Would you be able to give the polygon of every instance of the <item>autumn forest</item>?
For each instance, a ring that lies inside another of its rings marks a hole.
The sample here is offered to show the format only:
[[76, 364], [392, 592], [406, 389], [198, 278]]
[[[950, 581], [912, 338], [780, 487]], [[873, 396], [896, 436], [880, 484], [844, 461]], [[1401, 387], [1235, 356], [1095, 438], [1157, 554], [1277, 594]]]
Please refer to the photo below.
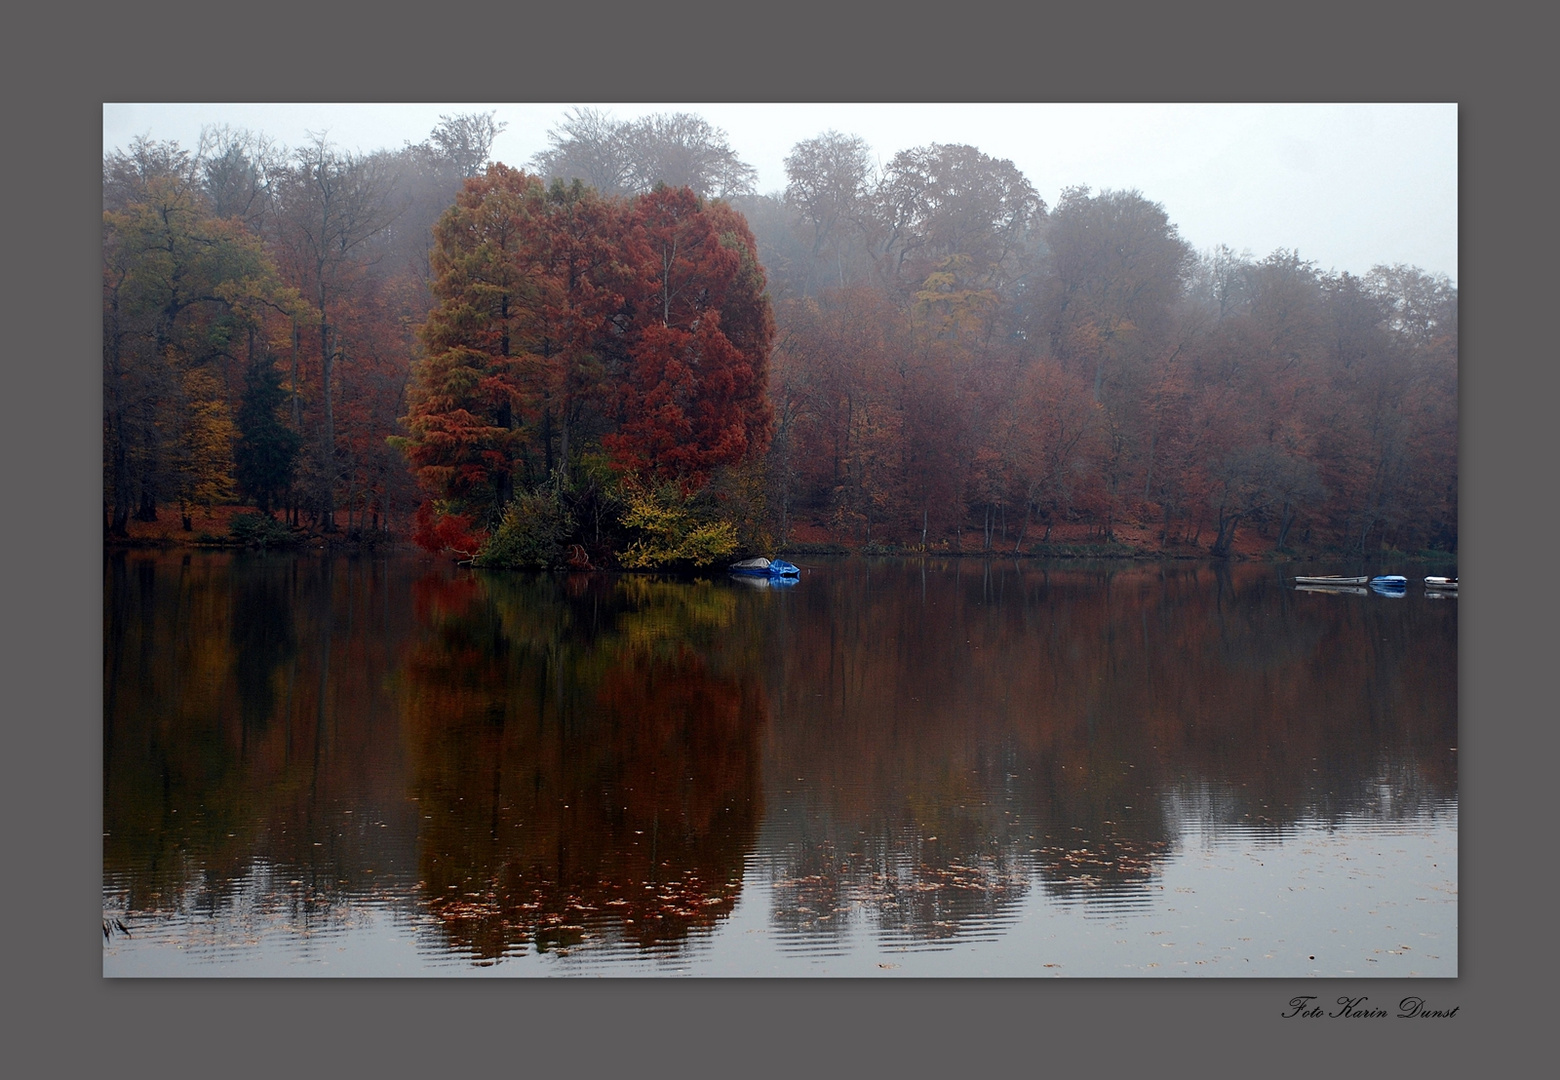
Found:
[[1457, 551], [1458, 299], [1452, 281], [1407, 265], [1379, 266], [1362, 277], [1322, 270], [1296, 252], [1193, 251], [1150, 192], [1067, 188], [1051, 207], [1013, 164], [966, 145], [931, 144], [893, 153], [832, 130], [797, 144], [786, 159], [785, 190], [764, 195], [721, 131], [684, 112], [627, 121], [577, 108], [550, 131], [548, 148], [520, 166], [490, 161], [496, 114], [447, 115], [422, 143], [370, 153], [349, 152], [322, 137], [289, 149], [256, 132], [209, 127], [194, 148], [143, 137], [103, 158], [103, 526], [110, 543], [136, 542], [147, 523], [171, 520], [190, 542], [361, 545], [406, 541], [483, 566], [697, 567], [775, 550], [1035, 554], [1336, 555]]

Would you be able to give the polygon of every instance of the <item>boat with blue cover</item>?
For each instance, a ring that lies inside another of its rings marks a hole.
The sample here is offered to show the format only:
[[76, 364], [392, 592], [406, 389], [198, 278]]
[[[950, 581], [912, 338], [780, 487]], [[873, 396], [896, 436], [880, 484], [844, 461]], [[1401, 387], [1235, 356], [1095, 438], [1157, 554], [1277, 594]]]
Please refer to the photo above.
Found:
[[729, 566], [729, 572], [736, 575], [769, 578], [799, 578], [800, 568], [784, 560], [777, 559], [773, 560], [760, 557], [740, 561]]

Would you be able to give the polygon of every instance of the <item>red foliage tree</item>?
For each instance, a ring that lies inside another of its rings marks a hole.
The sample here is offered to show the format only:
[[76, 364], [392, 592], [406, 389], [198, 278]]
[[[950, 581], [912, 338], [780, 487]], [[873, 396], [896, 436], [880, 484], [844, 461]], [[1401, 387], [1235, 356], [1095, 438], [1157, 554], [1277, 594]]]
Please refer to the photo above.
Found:
[[767, 361], [774, 328], [752, 236], [740, 216], [722, 204], [704, 205], [686, 189], [662, 189], [628, 202], [602, 199], [583, 185], [543, 187], [537, 178], [497, 165], [468, 185], [436, 230], [434, 291], [440, 302], [421, 332], [429, 354], [417, 368], [403, 447], [424, 490], [435, 499], [431, 513], [461, 516], [478, 532], [492, 528], [517, 488], [568, 475], [571, 460], [595, 442], [624, 470], [679, 482], [690, 492], [705, 485], [716, 470], [751, 460], [768, 446], [772, 424], [766, 389]]
[[617, 402], [618, 428], [602, 441], [620, 467], [679, 481], [689, 490], [702, 486], [717, 467], [735, 465], [767, 448], [773, 424], [766, 395], [767, 364], [773, 326], [753, 239], [740, 217], [723, 205], [707, 211], [689, 189], [660, 188], [635, 200], [629, 213], [624, 245], [636, 268], [627, 308], [626, 361]]

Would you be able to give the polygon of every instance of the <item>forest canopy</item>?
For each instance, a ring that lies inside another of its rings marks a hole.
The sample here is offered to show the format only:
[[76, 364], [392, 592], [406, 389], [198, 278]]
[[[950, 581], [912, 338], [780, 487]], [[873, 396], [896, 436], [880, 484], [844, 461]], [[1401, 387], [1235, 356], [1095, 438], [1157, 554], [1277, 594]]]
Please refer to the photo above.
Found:
[[446, 116], [421, 144], [353, 154], [321, 138], [288, 150], [257, 133], [209, 128], [194, 149], [143, 138], [103, 158], [104, 525], [111, 540], [172, 512], [188, 531], [198, 510], [241, 505], [275, 524], [267, 535], [367, 542], [398, 537], [494, 566], [695, 566], [786, 547], [1053, 553], [1061, 541], [1174, 553], [1456, 551], [1457, 540], [1457, 290], [1447, 278], [1405, 265], [1379, 266], [1363, 276], [1325, 271], [1295, 252], [1192, 251], [1162, 207], [1144, 192], [1068, 187], [1050, 207], [1016, 166], [966, 145], [930, 144], [880, 159], [860, 137], [829, 131], [792, 147], [785, 190], [764, 194], [721, 130], [688, 113], [627, 121], [588, 108], [569, 113], [524, 168], [490, 161], [495, 115]]

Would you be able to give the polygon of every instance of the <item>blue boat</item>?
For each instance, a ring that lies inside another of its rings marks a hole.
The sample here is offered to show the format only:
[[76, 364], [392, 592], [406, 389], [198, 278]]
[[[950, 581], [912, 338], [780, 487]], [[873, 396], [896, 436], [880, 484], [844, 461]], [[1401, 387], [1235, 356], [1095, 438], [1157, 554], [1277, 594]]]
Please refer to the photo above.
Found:
[[1406, 595], [1407, 583], [1406, 577], [1399, 575], [1384, 575], [1371, 578], [1370, 589], [1380, 595], [1401, 597]]
[[733, 564], [729, 568], [729, 572], [736, 575], [769, 578], [799, 578], [800, 568], [784, 560], [772, 560], [760, 557], [741, 561]]

